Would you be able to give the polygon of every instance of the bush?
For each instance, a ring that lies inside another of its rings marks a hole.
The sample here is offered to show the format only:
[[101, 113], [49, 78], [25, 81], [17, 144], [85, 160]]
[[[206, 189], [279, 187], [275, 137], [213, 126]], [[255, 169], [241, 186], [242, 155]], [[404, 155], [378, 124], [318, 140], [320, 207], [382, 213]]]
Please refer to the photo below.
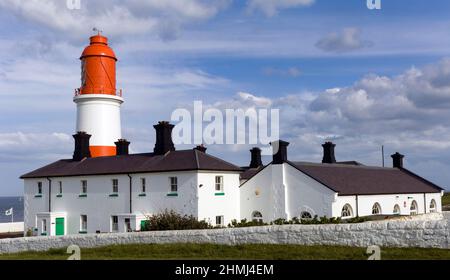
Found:
[[244, 219], [239, 222], [238, 221], [234, 219], [234, 221], [233, 219], [229, 225], [228, 223], [228, 227], [233, 228], [245, 227], [260, 226], [268, 225], [268, 224], [261, 221], [248, 221], [245, 219]]
[[165, 210], [164, 212], [150, 216], [147, 216], [147, 220], [143, 223], [141, 227], [141, 231], [151, 231], [174, 230], [178, 230], [201, 229], [208, 229], [213, 228], [210, 224], [205, 221], [198, 221], [197, 218], [191, 215], [181, 215], [172, 210], [171, 211]]

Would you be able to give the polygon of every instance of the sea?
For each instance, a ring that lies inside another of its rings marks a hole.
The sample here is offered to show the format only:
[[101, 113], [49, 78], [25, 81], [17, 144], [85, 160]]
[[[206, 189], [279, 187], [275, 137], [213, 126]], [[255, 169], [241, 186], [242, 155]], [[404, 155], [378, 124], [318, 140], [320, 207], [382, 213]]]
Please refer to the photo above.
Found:
[[0, 197], [0, 223], [8, 223], [12, 221], [12, 216], [6, 216], [4, 212], [10, 209], [13, 208], [13, 214], [14, 222], [23, 222], [24, 220], [24, 206], [23, 197], [21, 196], [19, 197]]

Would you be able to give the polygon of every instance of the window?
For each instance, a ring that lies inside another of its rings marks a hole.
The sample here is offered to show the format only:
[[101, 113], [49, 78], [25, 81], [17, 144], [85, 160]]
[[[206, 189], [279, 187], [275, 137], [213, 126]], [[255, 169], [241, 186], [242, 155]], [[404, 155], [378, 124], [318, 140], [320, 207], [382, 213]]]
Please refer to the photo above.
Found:
[[301, 212], [301, 219], [312, 219], [312, 217], [311, 213], [307, 212], [308, 211], [305, 211]]
[[119, 190], [119, 183], [118, 179], [113, 179], [112, 182], [112, 192], [113, 194], [117, 194]]
[[141, 178], [141, 193], [146, 193], [146, 178]]
[[119, 228], [118, 225], [118, 216], [112, 216], [111, 219], [111, 228], [112, 232], [117, 232]]
[[379, 203], [375, 203], [372, 208], [372, 214], [375, 215], [380, 215], [382, 211], [381, 212], [381, 207]]
[[37, 184], [38, 188], [37, 192], [38, 194], [42, 194], [42, 182], [38, 182]]
[[252, 214], [252, 221], [257, 222], [258, 222], [262, 223], [263, 221], [263, 217], [262, 213], [258, 211], [254, 211]]
[[352, 208], [349, 204], [345, 204], [342, 209], [341, 213], [341, 217], [344, 218], [348, 218], [353, 216], [353, 212]]
[[63, 192], [63, 188], [62, 181], [59, 181], [58, 185], [59, 187], [59, 194], [62, 194]]
[[87, 232], [87, 215], [81, 215], [80, 218], [80, 232]]
[[224, 216], [216, 216], [216, 226], [224, 226]]
[[413, 200], [410, 207], [410, 215], [417, 215], [418, 213], [418, 209], [417, 202], [414, 200]]
[[433, 198], [430, 203], [429, 209], [430, 207], [430, 213], [435, 213], [437, 211], [436, 208], [436, 202]]
[[170, 177], [170, 192], [175, 193], [179, 190], [178, 189], [177, 177]]
[[81, 183], [81, 193], [83, 194], [87, 194], [87, 180], [82, 180]]
[[125, 226], [125, 230], [126, 232], [130, 232], [132, 231], [131, 226], [131, 222], [130, 218], [125, 218], [124, 221]]
[[400, 215], [401, 211], [400, 212], [400, 207], [397, 203], [394, 207], [393, 214], [396, 215]]
[[215, 179], [215, 191], [218, 192], [223, 192], [224, 188], [223, 187], [223, 176], [216, 176]]
[[46, 233], [47, 231], [47, 221], [46, 219], [42, 219], [42, 223], [41, 228], [42, 233]]

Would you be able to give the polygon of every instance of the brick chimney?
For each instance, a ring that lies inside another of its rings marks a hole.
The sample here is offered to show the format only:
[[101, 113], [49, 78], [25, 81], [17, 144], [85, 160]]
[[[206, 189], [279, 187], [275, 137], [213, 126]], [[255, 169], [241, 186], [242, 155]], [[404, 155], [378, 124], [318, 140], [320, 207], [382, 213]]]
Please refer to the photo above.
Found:
[[170, 151], [175, 151], [175, 147], [174, 144], [172, 140], [172, 131], [174, 127], [175, 126], [166, 121], [160, 121], [157, 125], [153, 125], [156, 131], [156, 141], [154, 149], [154, 154], [157, 155], [163, 155]]
[[396, 168], [403, 168], [403, 161], [404, 155], [401, 154], [397, 152], [395, 154], [391, 155], [391, 156], [393, 160], [393, 167]]
[[89, 142], [91, 135], [90, 135], [85, 132], [76, 132], [78, 133], [72, 136], [75, 140], [75, 149], [73, 155], [73, 160], [76, 161], [80, 161], [84, 159], [85, 158], [90, 158], [91, 156], [90, 150], [89, 147]]
[[272, 142], [271, 144], [275, 153], [274, 155], [273, 153], [273, 164], [282, 164], [287, 161], [287, 147], [289, 144], [290, 143], [282, 140], [278, 140], [280, 141]]
[[116, 143], [115, 141], [116, 149], [116, 153], [118, 156], [121, 155], [128, 155], [129, 153], [129, 148], [130, 142], [125, 139], [119, 139]]
[[250, 150], [251, 154], [251, 161], [249, 167], [252, 168], [258, 168], [262, 166], [261, 153], [261, 149], [257, 147], [255, 147]]

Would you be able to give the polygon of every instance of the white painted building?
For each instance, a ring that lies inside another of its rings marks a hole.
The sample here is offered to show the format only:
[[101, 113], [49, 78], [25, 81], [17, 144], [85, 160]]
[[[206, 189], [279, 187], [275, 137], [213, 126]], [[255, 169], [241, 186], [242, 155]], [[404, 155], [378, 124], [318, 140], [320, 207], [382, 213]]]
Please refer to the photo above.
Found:
[[[173, 210], [178, 213], [195, 216], [214, 225], [226, 226], [231, 220], [240, 218], [239, 183], [240, 168], [207, 154], [203, 146], [194, 149], [177, 151], [170, 149], [162, 153], [137, 154], [131, 155], [125, 154], [109, 157], [85, 158], [81, 161], [71, 160], [61, 160], [23, 176], [25, 183], [25, 230], [33, 229], [37, 235], [59, 235], [84, 233], [140, 231], [141, 222], [151, 215], [168, 210]], [[170, 124], [162, 122], [157, 126], [160, 131], [171, 132]], [[158, 142], [156, 146], [174, 146]]]
[[324, 157], [323, 164], [287, 161], [287, 147], [289, 143], [280, 141], [280, 149], [270, 164], [264, 167], [260, 166], [251, 168], [247, 172], [252, 174], [247, 178], [245, 172], [241, 177], [245, 178], [240, 188], [241, 219], [271, 221], [280, 218], [289, 220], [295, 217], [302, 218], [323, 217], [321, 216], [347, 218], [377, 215], [411, 215], [435, 212], [441, 212], [441, 198], [444, 192], [441, 188], [403, 168], [402, 155], [398, 154], [393, 155], [394, 168], [371, 167], [355, 162], [347, 162], [337, 163], [334, 157], [334, 144], [328, 142], [324, 145]]
[[373, 215], [406, 215], [441, 211], [441, 188], [403, 168], [401, 154], [394, 155], [394, 168], [367, 167], [355, 162], [336, 163], [334, 156], [334, 146], [331, 142], [324, 145], [324, 163], [318, 164], [287, 161], [287, 142], [280, 141], [272, 162], [264, 167], [261, 161], [261, 150], [253, 148], [250, 167], [241, 168], [206, 153], [206, 149], [202, 146], [189, 150], [176, 151], [171, 136], [173, 125], [163, 121], [156, 125], [156, 142], [153, 153], [129, 155], [128, 151], [129, 141], [121, 139], [120, 106], [124, 102], [121, 91], [117, 92], [115, 81], [115, 67], [117, 59], [106, 38], [99, 34], [90, 38], [91, 42], [82, 55], [82, 87], [76, 91], [74, 101], [77, 105], [77, 130], [73, 158], [61, 160], [24, 175], [24, 231], [32, 230], [36, 235], [56, 235], [110, 232], [139, 231], [145, 218], [169, 209], [181, 214], [192, 215], [213, 225], [225, 226], [234, 219], [262, 220], [268, 222], [280, 218], [291, 219], [295, 217], [310, 218], [316, 215], [332, 217], [351, 217]]

